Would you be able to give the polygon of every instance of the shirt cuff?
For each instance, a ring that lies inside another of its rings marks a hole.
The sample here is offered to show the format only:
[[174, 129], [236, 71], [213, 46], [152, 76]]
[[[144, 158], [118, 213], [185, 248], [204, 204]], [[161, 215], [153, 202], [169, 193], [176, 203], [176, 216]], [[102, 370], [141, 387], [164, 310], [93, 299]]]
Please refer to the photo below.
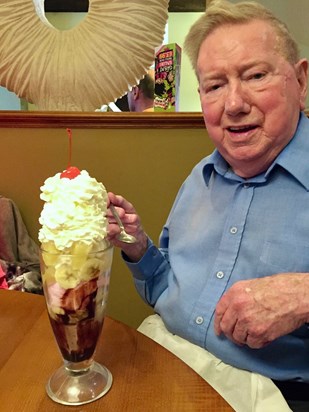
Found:
[[154, 245], [152, 241], [148, 237], [148, 243], [146, 252], [141, 259], [137, 262], [131, 262], [125, 253], [121, 252], [122, 257], [128, 267], [132, 273], [134, 278], [141, 280], [146, 280], [152, 277], [154, 273], [162, 263], [165, 259], [159, 249]]

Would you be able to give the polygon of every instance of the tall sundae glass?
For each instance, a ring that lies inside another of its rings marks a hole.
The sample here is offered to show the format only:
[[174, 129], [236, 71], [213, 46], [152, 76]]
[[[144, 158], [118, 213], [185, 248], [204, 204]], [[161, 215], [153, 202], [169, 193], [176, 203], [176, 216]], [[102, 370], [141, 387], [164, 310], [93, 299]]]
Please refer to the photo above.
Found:
[[93, 401], [104, 395], [110, 388], [112, 384], [112, 375], [106, 367], [94, 361], [95, 349], [102, 329], [107, 301], [113, 250], [112, 246], [108, 246], [103, 250], [91, 251], [82, 254], [80, 249], [67, 254], [49, 250], [41, 249], [41, 262], [43, 285], [50, 322], [59, 348], [63, 358], [64, 364], [52, 375], [47, 384], [46, 389], [49, 396], [56, 402], [68, 405], [79, 405]]
[[79, 405], [91, 402], [103, 396], [112, 386], [112, 375], [106, 367], [94, 361], [95, 350], [103, 325], [108, 295], [113, 249], [106, 238], [107, 230], [107, 194], [104, 186], [86, 172], [72, 167], [47, 179], [41, 189], [41, 198], [45, 202], [39, 221], [42, 226], [39, 232], [39, 239], [41, 243], [41, 269], [44, 292], [51, 326], [63, 359], [63, 364], [50, 378], [46, 387], [47, 393], [54, 401], [66, 405]]

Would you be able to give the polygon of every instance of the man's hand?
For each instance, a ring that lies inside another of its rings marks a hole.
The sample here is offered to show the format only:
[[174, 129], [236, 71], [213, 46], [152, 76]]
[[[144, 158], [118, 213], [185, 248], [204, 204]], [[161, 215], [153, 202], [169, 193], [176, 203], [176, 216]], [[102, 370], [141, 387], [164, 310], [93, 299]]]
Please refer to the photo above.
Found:
[[252, 348], [261, 348], [277, 338], [293, 331], [309, 320], [309, 274], [301, 273], [286, 273], [266, 277], [236, 282], [222, 297], [217, 304], [215, 315], [215, 331], [217, 335], [224, 334], [235, 343], [241, 345], [246, 344]]
[[142, 227], [140, 219], [131, 203], [121, 196], [109, 192], [108, 194], [109, 202], [115, 206], [127, 233], [133, 235], [137, 240], [134, 244], [128, 244], [120, 241], [116, 238], [121, 231], [110, 210], [108, 209], [107, 215], [109, 224], [108, 229], [108, 239], [113, 245], [121, 248], [131, 261], [136, 262], [145, 254], [147, 247], [147, 236]]

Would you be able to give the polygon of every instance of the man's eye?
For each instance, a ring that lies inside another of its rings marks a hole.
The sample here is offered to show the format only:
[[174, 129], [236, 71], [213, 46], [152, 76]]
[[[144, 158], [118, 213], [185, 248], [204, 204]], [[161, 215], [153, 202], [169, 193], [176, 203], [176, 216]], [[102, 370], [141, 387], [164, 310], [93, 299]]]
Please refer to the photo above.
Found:
[[255, 80], [259, 80], [265, 77], [265, 73], [259, 72], [257, 73], [255, 73], [249, 76], [249, 81], [250, 79]]
[[219, 84], [211, 84], [213, 85], [206, 86], [206, 93], [212, 92], [217, 90], [222, 86]]

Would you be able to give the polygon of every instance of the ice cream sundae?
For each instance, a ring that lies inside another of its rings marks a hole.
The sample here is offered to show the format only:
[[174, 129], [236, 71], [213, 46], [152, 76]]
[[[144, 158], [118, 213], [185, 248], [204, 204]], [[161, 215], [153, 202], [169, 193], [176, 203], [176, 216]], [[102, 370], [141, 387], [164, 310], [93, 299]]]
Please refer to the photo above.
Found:
[[45, 203], [39, 219], [41, 226], [39, 233], [42, 251], [42, 272], [43, 286], [51, 324], [61, 352], [65, 360], [71, 362], [81, 362], [92, 357], [103, 324], [104, 314], [107, 298], [112, 257], [112, 249], [106, 239], [107, 223], [106, 215], [107, 205], [107, 193], [104, 186], [94, 178], [90, 177], [87, 171], [80, 171], [74, 167], [69, 167], [65, 171], [47, 179], [41, 189], [41, 198]]

